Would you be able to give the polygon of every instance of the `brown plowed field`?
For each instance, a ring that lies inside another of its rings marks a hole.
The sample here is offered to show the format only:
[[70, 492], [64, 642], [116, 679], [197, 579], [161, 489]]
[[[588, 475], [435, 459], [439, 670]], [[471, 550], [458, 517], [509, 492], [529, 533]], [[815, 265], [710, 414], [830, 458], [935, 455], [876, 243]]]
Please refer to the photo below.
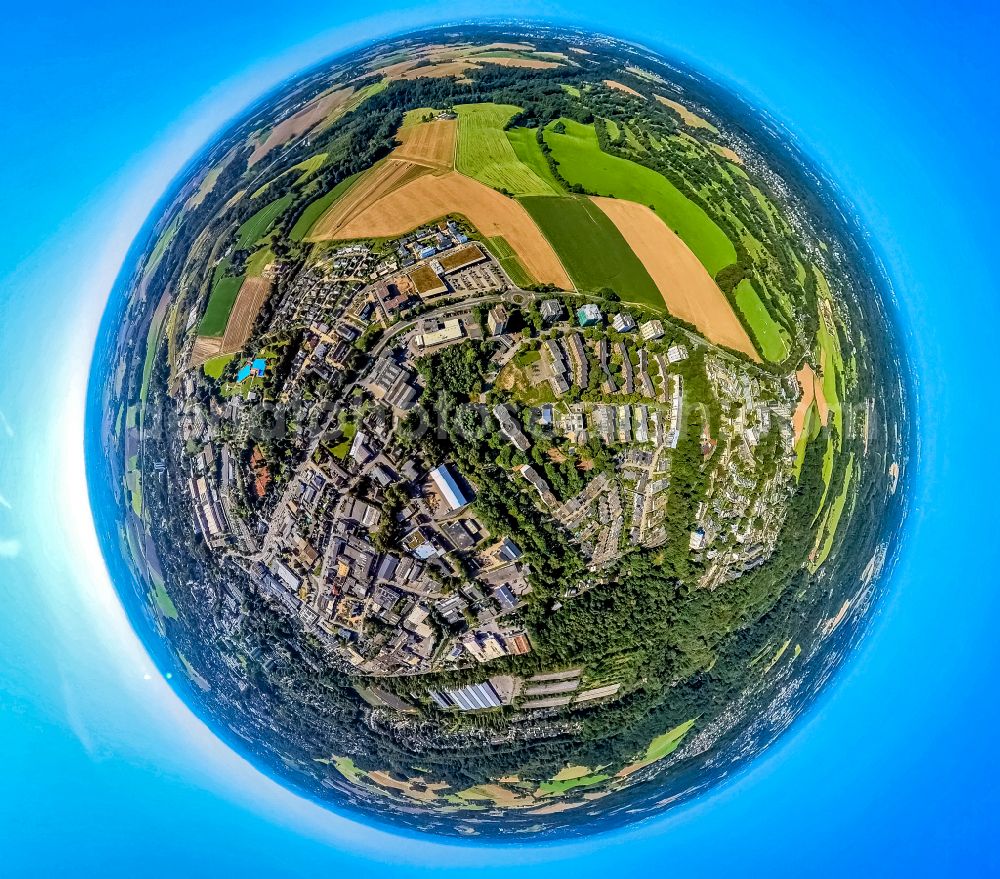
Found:
[[256, 317], [270, 291], [271, 283], [268, 278], [259, 277], [248, 277], [243, 281], [226, 326], [220, 353], [232, 353], [241, 350], [250, 336]]
[[[462, 174], [453, 171], [440, 175], [422, 174], [380, 198], [373, 197], [366, 178], [362, 178], [317, 224], [311, 236], [313, 240], [377, 238], [398, 237], [416, 227], [449, 214], [459, 214], [465, 217], [486, 237], [503, 236], [514, 251], [529, 274], [540, 283], [550, 283], [567, 290], [574, 289], [557, 255], [525, 209], [517, 202]], [[350, 200], [354, 208], [363, 207], [359, 212], [341, 210], [344, 200]]]
[[457, 119], [435, 119], [435, 120], [402, 127], [396, 135], [402, 144], [391, 153], [393, 158], [450, 170], [454, 165], [457, 136]]
[[429, 167], [401, 160], [389, 158], [366, 171], [331, 207], [316, 223], [309, 236], [310, 240], [321, 240], [370, 237], [366, 234], [358, 235], [340, 234], [342, 228], [358, 215], [370, 209], [373, 204], [395, 190], [429, 172]]
[[323, 120], [330, 112], [347, 103], [354, 91], [354, 87], [346, 87], [318, 97], [301, 110], [277, 125], [270, 131], [264, 141], [255, 148], [248, 161], [249, 166], [253, 165], [273, 149], [306, 132]]
[[616, 226], [649, 273], [660, 292], [670, 313], [694, 325], [711, 342], [744, 352], [756, 361], [760, 360], [752, 342], [723, 293], [690, 248], [647, 206], [621, 199], [593, 197], [594, 201]]

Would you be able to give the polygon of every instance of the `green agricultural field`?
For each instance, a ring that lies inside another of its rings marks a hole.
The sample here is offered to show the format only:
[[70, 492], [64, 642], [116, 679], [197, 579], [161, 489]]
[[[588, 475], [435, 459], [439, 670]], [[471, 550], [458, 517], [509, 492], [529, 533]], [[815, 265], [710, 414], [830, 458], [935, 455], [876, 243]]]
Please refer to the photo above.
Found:
[[289, 193], [263, 207], [244, 222], [237, 231], [236, 249], [248, 249], [268, 232], [271, 226], [278, 217], [291, 202], [294, 196]]
[[827, 280], [821, 271], [814, 266], [818, 287], [819, 298], [821, 304], [819, 326], [817, 333], [817, 343], [819, 348], [822, 372], [823, 393], [837, 429], [839, 443], [843, 441], [843, 415], [839, 397], [837, 377], [843, 373], [844, 367], [839, 338], [828, 330], [822, 313], [823, 304], [831, 308], [832, 295]]
[[734, 292], [736, 303], [749, 325], [756, 340], [758, 349], [767, 360], [778, 363], [783, 361], [788, 355], [788, 348], [779, 326], [773, 319], [757, 293], [752, 282], [748, 279], [743, 279], [736, 288]]
[[160, 236], [157, 241], [150, 255], [147, 265], [146, 272], [151, 273], [156, 269], [170, 244], [173, 240], [179, 228], [181, 222], [183, 218], [183, 214], [179, 214], [168, 226]]
[[817, 533], [816, 555], [809, 567], [812, 572], [816, 571], [828, 557], [832, 550], [838, 526], [848, 497], [854, 469], [853, 465], [854, 457], [852, 453], [848, 461], [844, 475], [844, 479], [839, 493], [832, 503], [822, 526]]
[[166, 590], [162, 582], [154, 583], [153, 597], [156, 605], [164, 617], [174, 620], [178, 619], [178, 613], [175, 605]]
[[511, 105], [486, 103], [459, 105], [455, 107], [458, 117], [458, 142], [456, 166], [459, 171], [495, 189], [517, 195], [551, 195], [559, 193], [529, 165], [521, 162], [503, 127], [521, 108]]
[[506, 136], [519, 160], [528, 167], [556, 193], [561, 193], [565, 191], [563, 187], [553, 174], [551, 168], [538, 143], [534, 129], [522, 128], [514, 128], [505, 132]]
[[821, 427], [821, 422], [815, 401], [807, 408], [802, 432], [795, 444], [795, 450], [796, 460], [792, 470], [797, 480], [801, 472], [808, 443], [817, 436]]
[[272, 180], [267, 181], [252, 194], [250, 198], [255, 199], [262, 195], [275, 182], [283, 177], [296, 171], [300, 172], [293, 185], [297, 187], [308, 180], [325, 162], [330, 153], [324, 152], [310, 157], [296, 164]]
[[660, 311], [664, 310], [663, 299], [649, 274], [610, 219], [590, 199], [574, 197], [528, 197], [521, 201], [556, 251], [574, 283], [581, 291], [598, 291], [605, 286], [615, 290], [623, 300], [651, 306]]
[[293, 226], [289, 234], [290, 239], [294, 241], [302, 241], [308, 234], [312, 227], [319, 218], [356, 180], [362, 171], [344, 179], [328, 192], [312, 202], [306, 207]]
[[221, 336], [224, 332], [231, 312], [243, 281], [242, 277], [220, 277], [215, 281], [199, 329], [199, 334], [203, 336]]
[[568, 84], [562, 84], [561, 87], [566, 93], [573, 97], [578, 98], [582, 95], [579, 88]]
[[549, 125], [544, 135], [563, 177], [572, 184], [578, 184], [593, 193], [621, 198], [650, 206], [688, 245], [713, 276], [722, 268], [735, 262], [736, 254], [733, 245], [725, 234], [702, 209], [683, 195], [673, 184], [660, 174], [634, 162], [604, 153], [600, 148], [594, 128], [568, 119], [562, 119], [567, 131], [557, 135]]

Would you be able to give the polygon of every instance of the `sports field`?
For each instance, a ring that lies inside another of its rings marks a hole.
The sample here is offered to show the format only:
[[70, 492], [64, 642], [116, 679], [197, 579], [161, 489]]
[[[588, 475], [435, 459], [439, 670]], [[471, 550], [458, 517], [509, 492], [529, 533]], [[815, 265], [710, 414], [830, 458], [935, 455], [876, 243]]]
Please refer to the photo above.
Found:
[[718, 270], [736, 261], [735, 249], [725, 234], [700, 207], [689, 200], [673, 184], [660, 174], [634, 162], [609, 155], [601, 150], [593, 127], [564, 118], [565, 134], [557, 134], [547, 127], [544, 137], [559, 165], [560, 174], [571, 183], [577, 183], [592, 192], [628, 200], [650, 206], [660, 218], [684, 240], [713, 277]]
[[734, 294], [737, 304], [751, 328], [763, 355], [768, 361], [781, 362], [788, 356], [788, 349], [780, 329], [761, 300], [752, 282], [748, 279], [743, 279], [735, 289]]
[[[611, 220], [650, 275], [659, 292], [659, 305], [665, 304], [670, 313], [694, 325], [711, 342], [743, 352], [755, 360], [760, 360], [756, 349], [729, 302], [705, 268], [684, 242], [647, 206], [619, 199], [593, 198], [594, 202]], [[630, 299], [624, 291], [619, 291], [624, 299]]]
[[457, 170], [495, 189], [515, 195], [557, 195], [561, 190], [553, 187], [529, 165], [521, 161], [504, 129], [506, 122], [521, 109], [512, 105], [486, 103], [458, 105], [454, 107], [459, 117], [458, 133]]
[[604, 287], [612, 288], [626, 301], [648, 305], [662, 311], [663, 300], [651, 276], [609, 217], [589, 199], [572, 197], [529, 197], [521, 200], [524, 205], [555, 249], [577, 287], [585, 291], [597, 291]]
[[357, 179], [363, 172], [359, 172], [344, 179], [326, 194], [316, 199], [307, 206], [294, 224], [289, 234], [292, 241], [301, 241], [308, 235], [313, 225], [319, 218]]

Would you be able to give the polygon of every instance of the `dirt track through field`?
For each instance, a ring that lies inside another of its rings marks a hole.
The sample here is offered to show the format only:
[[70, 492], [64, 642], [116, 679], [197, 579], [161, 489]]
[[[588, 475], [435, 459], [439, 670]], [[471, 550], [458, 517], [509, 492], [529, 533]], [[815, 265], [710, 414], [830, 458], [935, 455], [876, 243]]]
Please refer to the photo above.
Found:
[[[339, 211], [340, 203], [321, 219], [311, 236], [313, 240], [346, 240], [373, 237], [398, 237], [416, 227], [451, 213], [463, 215], [486, 237], [503, 236], [514, 251], [529, 274], [540, 283], [551, 283], [563, 289], [573, 290], [572, 284], [555, 252], [525, 209], [517, 202], [468, 177], [452, 171], [441, 175], [424, 173], [378, 199], [362, 189], [360, 180], [341, 201], [350, 198], [361, 211], [347, 213]], [[337, 211], [336, 223], [330, 216]]]
[[694, 325], [709, 341], [743, 352], [759, 363], [759, 357], [749, 336], [734, 312], [729, 302], [702, 264], [686, 244], [647, 206], [620, 199], [593, 197], [593, 201], [612, 221], [653, 279], [670, 313]]
[[393, 151], [392, 158], [443, 169], [450, 170], [454, 167], [458, 125], [458, 119], [437, 119], [430, 121], [402, 127], [396, 136], [402, 144]]
[[318, 97], [301, 110], [271, 129], [264, 141], [255, 148], [248, 161], [248, 165], [252, 166], [273, 149], [308, 131], [328, 116], [331, 112], [347, 103], [354, 91], [354, 87], [346, 87]]
[[270, 291], [271, 282], [266, 277], [246, 277], [241, 286], [226, 326], [222, 342], [221, 353], [229, 354], [241, 350], [249, 338], [258, 313]]

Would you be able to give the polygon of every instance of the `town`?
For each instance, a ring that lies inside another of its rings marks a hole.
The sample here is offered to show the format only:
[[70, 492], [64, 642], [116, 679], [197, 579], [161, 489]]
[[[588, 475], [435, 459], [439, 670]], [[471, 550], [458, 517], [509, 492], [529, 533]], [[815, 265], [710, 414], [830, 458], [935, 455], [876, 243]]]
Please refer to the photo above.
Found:
[[[488, 388], [474, 397], [484, 426], [510, 445], [510, 485], [565, 531], [585, 562], [587, 575], [565, 589], [564, 602], [602, 580], [600, 572], [632, 548], [661, 546], [673, 459], [690, 413], [701, 416], [700, 461], [709, 485], [687, 548], [702, 564], [699, 587], [711, 589], [762, 564], [773, 552], [783, 521], [795, 460], [791, 417], [800, 391], [793, 375], [782, 381], [681, 328], [610, 302], [519, 289], [471, 228], [451, 219], [377, 246], [358, 242], [331, 248], [297, 276], [253, 335], [250, 353], [217, 381], [196, 368], [185, 371], [176, 391], [194, 530], [285, 606], [351, 675], [372, 679], [361, 691], [371, 703], [405, 712], [419, 699], [442, 710], [468, 712], [510, 704], [526, 712], [615, 697], [619, 682], [585, 686], [580, 669], [521, 677], [490, 673], [490, 662], [531, 653], [533, 641], [518, 612], [532, 597], [532, 569], [515, 538], [492, 531], [476, 517], [476, 485], [450, 460], [423, 462], [398, 441], [399, 428], [411, 418], [426, 388], [420, 363], [456, 345], [489, 345]], [[422, 690], [417, 680], [406, 699], [378, 687], [378, 679], [484, 666], [480, 682], [463, 687]], [[595, 445], [608, 449], [612, 465], [590, 473], [580, 458], [579, 490], [568, 496], [549, 483], [545, 467]], [[696, 353], [710, 391], [693, 395], [684, 377]]]

